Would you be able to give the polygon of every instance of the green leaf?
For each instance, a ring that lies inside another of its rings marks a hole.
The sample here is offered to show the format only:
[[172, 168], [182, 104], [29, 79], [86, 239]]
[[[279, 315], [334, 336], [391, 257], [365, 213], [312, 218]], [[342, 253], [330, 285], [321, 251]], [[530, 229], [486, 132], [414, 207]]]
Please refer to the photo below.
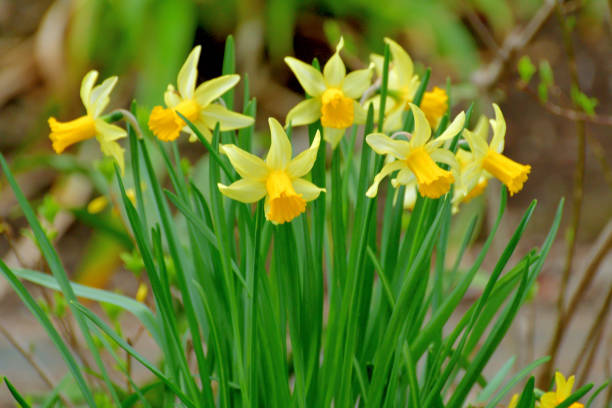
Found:
[[4, 381], [8, 389], [19, 405], [20, 407], [25, 408], [30, 408], [30, 406], [21, 395], [9, 381], [6, 377], [4, 377]]
[[521, 57], [518, 63], [518, 72], [520, 77], [522, 81], [528, 83], [536, 72], [536, 68], [533, 64], [529, 56], [525, 55]]
[[548, 87], [554, 85], [554, 78], [553, 71], [548, 61], [546, 60], [542, 60], [539, 65], [539, 75], [542, 83], [543, 83]]

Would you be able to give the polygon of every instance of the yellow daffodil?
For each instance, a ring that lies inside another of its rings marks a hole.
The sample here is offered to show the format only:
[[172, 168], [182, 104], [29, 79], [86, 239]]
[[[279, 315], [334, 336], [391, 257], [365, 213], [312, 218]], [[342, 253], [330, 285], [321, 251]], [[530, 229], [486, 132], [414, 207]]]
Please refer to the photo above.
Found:
[[366, 69], [353, 71], [347, 75], [345, 66], [339, 54], [343, 46], [343, 39], [341, 38], [335, 52], [325, 65], [322, 73], [310, 65], [291, 57], [286, 57], [285, 61], [296, 77], [305, 91], [312, 97], [303, 101], [289, 111], [285, 122], [294, 126], [310, 124], [320, 119], [324, 130], [324, 139], [335, 148], [342, 138], [347, 128], [354, 124], [361, 124], [365, 122], [366, 112], [356, 99], [360, 98], [370, 85], [372, 74], [372, 66]]
[[221, 146], [221, 151], [227, 155], [231, 163], [242, 178], [228, 186], [219, 183], [218, 187], [223, 194], [232, 199], [246, 203], [253, 203], [265, 197], [265, 217], [273, 223], [280, 224], [290, 221], [305, 211], [306, 202], [316, 199], [321, 191], [325, 190], [302, 178], [309, 173], [315, 161], [320, 141], [320, 135], [318, 131], [309, 148], [292, 159], [292, 149], [291, 144], [285, 132], [280, 124], [276, 119], [270, 118], [269, 123], [271, 134], [271, 145], [265, 161], [231, 144]]
[[[575, 379], [573, 375], [567, 379], [559, 372], [555, 372], [555, 378], [556, 390], [545, 393], [540, 400], [540, 408], [555, 408], [569, 397], [571, 394]], [[583, 404], [576, 402], [571, 404], [569, 408], [584, 408]]]
[[[468, 202], [480, 195], [484, 192], [488, 184], [488, 181], [492, 176], [487, 172], [482, 171], [476, 184], [469, 180], [470, 174], [468, 167], [474, 160], [474, 156], [472, 152], [462, 149], [458, 149], [456, 156], [460, 170], [461, 178], [461, 182], [456, 185], [453, 201], [455, 206], [462, 202]], [[473, 132], [477, 137], [486, 140], [488, 135], [488, 122], [486, 116], [481, 116]]]
[[124, 166], [124, 150], [116, 140], [127, 136], [127, 132], [122, 128], [108, 123], [100, 117], [110, 100], [110, 94], [118, 80], [117, 76], [109, 77], [99, 85], [94, 87], [98, 75], [98, 71], [92, 70], [86, 74], [82, 81], [80, 92], [81, 99], [86, 111], [85, 115], [68, 122], [60, 122], [51, 116], [48, 121], [51, 130], [50, 137], [53, 148], [58, 155], [72, 144], [95, 137], [100, 145], [102, 153], [115, 159], [123, 172]]
[[191, 52], [180, 70], [177, 79], [178, 90], [172, 85], [168, 85], [167, 90], [164, 94], [164, 101], [167, 107], [156, 106], [152, 111], [149, 119], [148, 126], [158, 139], [165, 141], [172, 141], [179, 137], [181, 130], [191, 134], [190, 141], [198, 140], [185, 122], [176, 112], [179, 112], [197, 127], [207, 140], [212, 140], [212, 131], [218, 122], [222, 132], [247, 127], [253, 124], [253, 118], [231, 111], [220, 104], [214, 102], [238, 83], [240, 79], [239, 75], [226, 75], [206, 81], [196, 88], [196, 83], [198, 74], [197, 67], [202, 47], [196, 46]]
[[396, 140], [380, 133], [374, 133], [367, 136], [366, 141], [376, 153], [393, 156], [396, 160], [385, 165], [375, 177], [373, 184], [365, 194], [370, 197], [376, 196], [379, 183], [388, 175], [396, 171], [400, 171], [391, 182], [394, 188], [401, 184], [409, 186], [416, 181], [419, 191], [424, 197], [437, 198], [447, 193], [455, 179], [452, 172], [439, 167], [435, 162], [441, 162], [449, 165], [452, 169], [456, 169], [457, 165], [454, 155], [449, 151], [440, 147], [448, 140], [452, 138], [462, 130], [466, 117], [462, 111], [439, 137], [431, 140], [431, 129], [424, 114], [416, 105], [410, 104], [415, 120], [414, 130], [410, 141]]
[[[419, 77], [414, 74], [414, 68], [413, 63], [408, 53], [398, 44], [389, 38], [385, 38], [385, 42], [389, 45], [392, 61], [388, 75], [388, 95], [385, 104], [385, 120], [383, 126], [383, 131], [388, 132], [401, 129], [403, 125], [403, 113], [410, 108], [408, 104], [412, 102], [420, 83]], [[370, 58], [375, 67], [378, 77], [382, 77], [384, 57], [373, 53]], [[380, 97], [376, 96], [366, 102], [366, 107], [369, 103], [373, 103], [375, 111], [379, 110]]]
[[513, 195], [521, 190], [531, 170], [531, 166], [518, 163], [501, 154], [503, 152], [506, 129], [506, 124], [502, 112], [497, 105], [493, 104], [496, 118], [489, 120], [494, 133], [491, 142], [487, 145], [487, 132], [481, 129], [473, 132], [466, 129], [463, 134], [471, 149], [471, 155], [465, 157], [470, 161], [463, 169], [461, 179], [463, 192], [467, 195], [482, 182], [481, 176], [489, 177], [491, 175], [497, 178], [506, 185], [511, 195]]

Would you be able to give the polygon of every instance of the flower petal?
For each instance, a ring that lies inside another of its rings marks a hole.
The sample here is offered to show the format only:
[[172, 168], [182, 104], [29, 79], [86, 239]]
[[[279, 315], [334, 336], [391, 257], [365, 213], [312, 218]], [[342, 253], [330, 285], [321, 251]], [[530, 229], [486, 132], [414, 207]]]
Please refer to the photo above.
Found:
[[303, 199], [308, 202], [313, 200], [317, 198], [321, 192], [325, 192], [326, 190], [317, 186], [309, 181], [301, 178], [298, 178], [291, 181], [294, 189], [296, 193], [301, 194]]
[[90, 70], [84, 77], [82, 81], [80, 91], [80, 95], [82, 102], [86, 109], [89, 114], [90, 111], [90, 100], [91, 92], [96, 81], [99, 73], [95, 70]]
[[463, 129], [465, 122], [465, 115], [462, 110], [453, 121], [443, 132], [440, 136], [430, 141], [427, 145], [431, 148], [436, 148], [443, 144], [446, 141], [453, 138]]
[[389, 44], [391, 55], [392, 53], [393, 59], [394, 69], [397, 74], [398, 78], [398, 82], [400, 86], [404, 86], [409, 84], [412, 80], [413, 76], [413, 63], [410, 57], [406, 51], [397, 43], [389, 38], [385, 38], [385, 42]]
[[178, 90], [182, 98], [187, 99], [191, 99], [193, 96], [198, 73], [197, 68], [202, 46], [198, 45], [191, 51], [182, 67], [181, 68], [178, 75], [177, 82]]
[[316, 160], [321, 137], [318, 130], [310, 147], [306, 150], [297, 155], [288, 165], [286, 170], [289, 175], [296, 178], [302, 177], [308, 173], [312, 168]]
[[340, 129], [328, 127], [324, 127], [323, 130], [324, 140], [328, 142], [331, 146], [334, 150], [344, 136], [346, 129]]
[[343, 48], [344, 42], [342, 36], [336, 48], [336, 52], [332, 56], [327, 62], [324, 67], [323, 72], [323, 76], [327, 87], [341, 87], [343, 81], [346, 75], [346, 68], [339, 54], [340, 50]]
[[103, 139], [99, 137], [97, 139], [100, 144], [101, 151], [104, 155], [112, 157], [117, 163], [123, 175], [125, 169], [124, 160], [124, 149], [115, 141], [111, 141]]
[[463, 136], [468, 143], [472, 152], [475, 157], [482, 157], [486, 154], [488, 150], [488, 146], [485, 140], [480, 137], [467, 129], [464, 129]]
[[257, 181], [250, 179], [244, 178], [239, 180], [238, 180], [228, 186], [218, 183], [218, 187], [221, 193], [230, 198], [245, 203], [252, 203], [261, 200], [266, 194], [265, 182], [261, 181]]
[[236, 74], [224, 75], [220, 77], [209, 80], [199, 85], [195, 91], [194, 96], [195, 100], [202, 106], [206, 106], [220, 97], [235, 86], [240, 80], [240, 76]]
[[309, 124], [314, 122], [321, 117], [321, 100], [317, 98], [310, 98], [299, 103], [290, 110], [286, 118], [286, 126], [290, 124], [293, 126], [299, 126]]
[[265, 162], [260, 158], [232, 144], [226, 144], [219, 147], [220, 151], [228, 156], [230, 162], [239, 175], [245, 178], [249, 178], [258, 181], [263, 181], [267, 176], [268, 172], [268, 168]]
[[370, 54], [370, 60], [373, 65], [374, 63], [374, 66], [377, 77], [382, 77], [382, 73], [384, 64], [384, 56], [383, 56], [379, 54]]
[[270, 118], [268, 120], [271, 132], [271, 142], [270, 149], [266, 158], [266, 164], [273, 169], [285, 169], [291, 160], [292, 154], [292, 149], [291, 144], [281, 124], [275, 118]]
[[108, 104], [110, 100], [110, 94], [116, 84], [118, 80], [118, 76], [112, 76], [103, 81], [101, 84], [93, 88], [90, 95], [89, 104], [89, 108], [88, 113], [95, 118], [102, 114], [102, 113]]
[[200, 116], [208, 125], [212, 124], [211, 129], [215, 129], [216, 123], [220, 123], [220, 130], [223, 131], [233, 130], [247, 127], [252, 125], [254, 121], [254, 118], [231, 111], [218, 104], [210, 104], [202, 109]]
[[409, 190], [415, 190], [415, 201], [416, 199], [416, 195], [417, 181], [416, 177], [412, 171], [407, 168], [404, 169], [401, 169], [398, 173], [396, 177], [391, 180], [391, 183], [394, 188], [397, 188], [403, 185], [406, 187], [406, 192]]
[[[405, 104], [396, 104], [393, 110], [389, 111], [385, 120], [384, 121], [383, 130], [388, 133], [400, 130], [403, 128], [403, 115], [405, 108]], [[391, 98], [387, 98], [387, 104], [391, 100], [393, 104], [394, 102]]]
[[406, 167], [406, 164], [402, 161], [397, 160], [387, 164], [383, 166], [381, 170], [375, 177], [373, 183], [367, 191], [365, 195], [371, 198], [376, 196], [378, 191], [378, 187], [380, 183], [386, 176], [395, 171]]
[[181, 101], [181, 98], [176, 91], [176, 90], [173, 85], [169, 84], [165, 93], [164, 94], [164, 102], [168, 108], [173, 108], [178, 105]]
[[97, 138], [107, 141], [113, 141], [127, 136], [127, 133], [124, 129], [106, 122], [103, 119], [97, 118], [94, 123], [95, 123], [95, 127], [98, 134]]
[[311, 65], [305, 63], [292, 57], [286, 57], [284, 60], [289, 67], [293, 72], [300, 84], [307, 94], [314, 97], [318, 97], [324, 92], [326, 88], [323, 76], [320, 71], [315, 68]]
[[410, 107], [413, 113], [414, 119], [414, 129], [412, 137], [410, 143], [411, 147], [415, 147], [422, 146], [430, 139], [431, 135], [431, 129], [424, 113], [419, 107], [411, 103], [410, 102]]
[[410, 152], [410, 143], [403, 140], [395, 140], [382, 133], [373, 133], [366, 136], [366, 141], [371, 148], [377, 153], [381, 155], [391, 155], [396, 158], [402, 160], [406, 158]]
[[493, 107], [495, 111], [495, 120], [491, 119], [490, 122], [493, 129], [493, 137], [490, 144], [490, 148], [499, 153], [503, 152], [504, 146], [505, 137], [506, 129], [506, 123], [501, 110], [498, 105], [494, 103]]
[[372, 78], [374, 65], [372, 63], [367, 69], [363, 69], [354, 71], [348, 74], [344, 79], [342, 86], [342, 90], [346, 96], [353, 99], [357, 99], [361, 97], [366, 90], [370, 87]]
[[366, 121], [367, 117], [367, 113], [364, 107], [358, 102], [357, 101], [353, 101], [353, 123], [356, 124], [364, 124]]
[[440, 162], [449, 165], [454, 172], [457, 173], [459, 172], [459, 166], [454, 154], [448, 150], [439, 148], [434, 150], [429, 153], [431, 158], [436, 162]]

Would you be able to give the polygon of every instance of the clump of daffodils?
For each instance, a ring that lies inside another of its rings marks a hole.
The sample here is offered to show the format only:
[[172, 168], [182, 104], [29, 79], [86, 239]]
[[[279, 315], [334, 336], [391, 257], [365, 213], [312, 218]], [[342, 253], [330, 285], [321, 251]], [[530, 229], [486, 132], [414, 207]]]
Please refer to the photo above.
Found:
[[[298, 80], [308, 97], [288, 112], [285, 124], [294, 127], [320, 123], [320, 129], [309, 148], [292, 159], [292, 145], [279, 122], [269, 118], [272, 144], [265, 160], [230, 143], [219, 146], [241, 178], [229, 185], [219, 183], [218, 187], [225, 196], [246, 203], [253, 203], [265, 198], [265, 217], [275, 224], [289, 222], [306, 211], [306, 203], [315, 199], [326, 190], [306, 180], [317, 157], [321, 136], [335, 150], [348, 128], [365, 123], [367, 107], [371, 104], [374, 110], [379, 110], [385, 97], [382, 131], [365, 135], [365, 142], [377, 154], [385, 156], [385, 164], [371, 182], [370, 187], [362, 193], [371, 198], [376, 197], [381, 182], [389, 175], [393, 188], [405, 187], [404, 207], [411, 210], [419, 196], [436, 199], [452, 192], [454, 207], [482, 193], [491, 177], [499, 179], [513, 196], [521, 190], [531, 170], [530, 166], [517, 163], [503, 154], [506, 132], [506, 124], [499, 105], [493, 104], [495, 118], [489, 121], [494, 134], [489, 142], [487, 121], [482, 117], [473, 130], [466, 129], [466, 115], [462, 112], [456, 115], [444, 129], [438, 129], [447, 114], [451, 119], [446, 91], [437, 87], [427, 93], [425, 83], [414, 71], [412, 59], [402, 47], [391, 39], [385, 39], [391, 55], [388, 74], [388, 85], [384, 92], [379, 89], [384, 63], [383, 57], [372, 54], [370, 67], [348, 73], [340, 54], [344, 45], [341, 38], [334, 53], [321, 70], [292, 57], [286, 57], [285, 61]], [[155, 137], [164, 142], [176, 140], [182, 132], [189, 133], [191, 142], [197, 138], [189, 123], [209, 142], [212, 138], [212, 131], [218, 126], [222, 133], [253, 126], [254, 118], [229, 110], [220, 98], [239, 83], [240, 77], [234, 74], [211, 79], [197, 85], [198, 75], [197, 67], [202, 48], [196, 45], [177, 74], [177, 88], [169, 84], [164, 95], [165, 106], [155, 106], [147, 119], [148, 128]], [[57, 154], [76, 142], [95, 137], [99, 141], [102, 153], [113, 157], [123, 170], [123, 149], [116, 140], [126, 136], [125, 130], [109, 123], [101, 116], [109, 101], [109, 96], [118, 79], [113, 76], [94, 88], [98, 72], [92, 71], [83, 78], [81, 96], [87, 114], [70, 122], [60, 123], [54, 118], [49, 119], [53, 147]], [[408, 119], [412, 119], [413, 127], [405, 129]], [[379, 78], [373, 83], [374, 71]]]

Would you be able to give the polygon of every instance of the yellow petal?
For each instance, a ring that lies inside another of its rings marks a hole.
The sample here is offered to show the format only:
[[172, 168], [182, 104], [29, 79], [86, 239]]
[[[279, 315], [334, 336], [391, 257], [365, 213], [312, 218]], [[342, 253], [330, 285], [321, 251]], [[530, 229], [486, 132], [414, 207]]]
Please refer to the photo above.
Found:
[[489, 124], [486, 116], [485, 115], [481, 115], [478, 120], [477, 123], [472, 132], [483, 140], [488, 140], [488, 134]]
[[395, 71], [398, 77], [398, 81], [401, 86], [406, 85], [410, 83], [413, 77], [413, 63], [410, 57], [402, 47], [394, 41], [389, 38], [385, 38], [385, 42], [389, 45], [391, 53], [393, 57], [393, 62]]
[[367, 113], [363, 106], [360, 105], [358, 101], [353, 101], [353, 123], [356, 124], [364, 124], [367, 118]]
[[465, 115], [462, 110], [440, 136], [433, 140], [428, 143], [428, 146], [437, 147], [443, 144], [444, 142], [453, 138], [463, 129], [465, 121]]
[[124, 173], [124, 149], [115, 141], [109, 141], [102, 139], [98, 138], [98, 142], [100, 143], [100, 147], [103, 154], [107, 156], [112, 157], [117, 163], [120, 169], [122, 174]]
[[87, 212], [91, 214], [95, 214], [99, 213], [105, 209], [107, 207], [108, 203], [108, 198], [105, 196], [99, 196], [92, 200], [91, 200], [87, 207]]
[[437, 127], [441, 118], [448, 110], [448, 96], [445, 90], [438, 87], [434, 87], [433, 90], [425, 93], [421, 102], [420, 107], [425, 114], [430, 125], [433, 129]]
[[445, 149], [440, 148], [429, 152], [430, 157], [436, 162], [440, 162], [449, 165], [457, 174], [459, 171], [459, 166], [456, 159], [454, 154], [450, 151]]
[[544, 394], [543, 394], [541, 398], [540, 399], [540, 408], [555, 408], [558, 404], [557, 397], [555, 392], [548, 392]]
[[506, 123], [501, 110], [498, 105], [494, 103], [493, 106], [495, 113], [496, 118], [490, 120], [491, 125], [493, 129], [493, 137], [489, 146], [492, 149], [498, 153], [502, 152], [504, 148], [505, 135], [506, 131]]
[[198, 72], [197, 67], [201, 51], [201, 46], [197, 45], [190, 53], [180, 70], [178, 75], [177, 82], [178, 90], [182, 98], [189, 99], [193, 98]]
[[240, 76], [236, 74], [226, 75], [206, 81], [197, 87], [195, 91], [194, 97], [201, 106], [205, 106], [213, 102], [235, 86], [240, 80]]
[[342, 139], [345, 133], [345, 129], [340, 129], [329, 127], [323, 127], [324, 140], [326, 141], [331, 145], [332, 149], [335, 149]]
[[423, 111], [417, 106], [411, 103], [409, 105], [413, 113], [414, 121], [414, 129], [410, 143], [411, 147], [415, 147], [422, 146], [430, 139], [431, 135], [431, 129]]
[[288, 112], [286, 119], [286, 125], [300, 126], [312, 123], [319, 119], [321, 116], [321, 101], [317, 98], [310, 98], [299, 103]]
[[518, 163], [507, 157], [490, 149], [489, 149], [482, 163], [482, 167], [488, 172], [497, 178], [506, 185], [511, 196], [520, 191], [527, 180], [531, 170], [531, 166]]
[[95, 70], [90, 70], [84, 77], [81, 84], [80, 92], [80, 96], [83, 104], [87, 111], [89, 113], [90, 100], [91, 92], [96, 81], [99, 73]]
[[164, 102], [168, 108], [173, 108], [180, 104], [182, 100], [173, 85], [169, 84], [165, 93], [164, 94]]
[[266, 180], [266, 188], [269, 199], [269, 205], [266, 209], [266, 218], [276, 223], [281, 224], [285, 222], [289, 222], [305, 211], [306, 205], [306, 201], [300, 194], [295, 191], [293, 183], [288, 174], [283, 170], [275, 170], [270, 172]]
[[292, 154], [292, 149], [291, 144], [281, 124], [275, 118], [270, 118], [268, 120], [271, 132], [271, 142], [269, 151], [266, 160], [266, 164], [272, 169], [285, 169], [291, 160]]
[[447, 193], [450, 189], [451, 184], [455, 181], [452, 173], [439, 167], [434, 160], [429, 154], [424, 147], [417, 147], [411, 151], [406, 160], [407, 165], [417, 178], [419, 192], [425, 197], [434, 198], [438, 198]]
[[327, 87], [341, 87], [343, 81], [346, 75], [346, 68], [339, 54], [340, 51], [343, 47], [344, 42], [342, 36], [341, 38], [335, 52], [325, 65], [323, 71], [323, 76]]
[[374, 68], [376, 73], [378, 77], [382, 77], [382, 74], [384, 62], [384, 56], [383, 56], [379, 54], [370, 54], [370, 60], [373, 65], [374, 63]]
[[310, 147], [306, 150], [299, 154], [292, 160], [290, 162], [287, 167], [287, 173], [292, 177], [298, 178], [303, 176], [309, 173], [313, 166], [316, 160], [319, 147], [320, 143], [320, 133], [318, 130]]
[[315, 199], [319, 196], [321, 192], [325, 192], [325, 189], [321, 188], [310, 182], [304, 179], [298, 178], [293, 180], [292, 179], [292, 183], [296, 193], [301, 195], [306, 202], [311, 201]]
[[470, 147], [472, 154], [477, 158], [484, 157], [487, 153], [489, 149], [485, 139], [482, 139], [479, 135], [472, 132], [465, 128], [462, 135], [465, 139]]
[[354, 123], [355, 107], [356, 101], [344, 95], [344, 94], [340, 89], [334, 88], [328, 88], [323, 94], [321, 98], [321, 124], [325, 127], [340, 129], [344, 129], [350, 126]]
[[118, 76], [112, 76], [103, 81], [101, 84], [93, 88], [90, 95], [89, 106], [88, 113], [95, 118], [102, 114], [102, 113], [108, 104], [110, 100], [110, 94], [116, 84], [118, 80]]
[[373, 73], [373, 65], [372, 65], [366, 69], [357, 70], [350, 73], [345, 77], [342, 86], [342, 90], [346, 96], [350, 98], [357, 99], [361, 97], [365, 91], [369, 88], [371, 84], [371, 80]]
[[52, 117], [48, 119], [48, 122], [51, 132], [49, 136], [52, 143], [52, 147], [58, 155], [71, 145], [95, 136], [97, 131], [96, 130], [95, 121], [90, 115], [86, 115], [68, 122], [60, 122]]
[[562, 373], [557, 371], [555, 374], [556, 392], [557, 398], [559, 402], [561, 402], [568, 398], [570, 395], [574, 384], [575, 378], [574, 376], [571, 376], [566, 380]]
[[383, 166], [381, 170], [375, 177], [373, 183], [367, 191], [365, 195], [371, 198], [376, 196], [378, 191], [378, 187], [380, 183], [386, 176], [395, 171], [403, 168], [407, 165], [402, 161], [398, 160], [387, 164]]
[[257, 181], [247, 178], [243, 178], [235, 182], [228, 186], [218, 183], [218, 187], [221, 193], [230, 198], [241, 202], [248, 203], [256, 202], [263, 198], [266, 194], [265, 184], [261, 181]]
[[292, 57], [285, 57], [285, 61], [294, 74], [306, 93], [314, 97], [320, 96], [325, 90], [325, 85], [323, 75], [311, 65], [305, 63]]
[[106, 122], [102, 119], [98, 118], [99, 119], [95, 119], [95, 127], [98, 134], [98, 139], [102, 139], [106, 141], [114, 141], [121, 138], [127, 137], [127, 131], [120, 127]]
[[210, 128], [212, 129], [219, 123], [221, 132], [243, 128], [250, 126], [254, 123], [254, 118], [231, 111], [220, 105], [216, 104], [210, 104], [210, 105], [203, 107], [200, 114], [202, 118], [207, 124], [211, 124]]
[[366, 141], [371, 148], [378, 154], [383, 155], [391, 155], [397, 159], [402, 160], [406, 158], [410, 151], [410, 146], [409, 142], [402, 140], [395, 140], [382, 133], [373, 133], [366, 136]]
[[228, 156], [230, 162], [235, 169], [242, 177], [257, 180], [264, 180], [269, 172], [268, 167], [264, 161], [258, 157], [248, 152], [247, 152], [232, 144], [227, 144], [220, 146], [220, 151]]

